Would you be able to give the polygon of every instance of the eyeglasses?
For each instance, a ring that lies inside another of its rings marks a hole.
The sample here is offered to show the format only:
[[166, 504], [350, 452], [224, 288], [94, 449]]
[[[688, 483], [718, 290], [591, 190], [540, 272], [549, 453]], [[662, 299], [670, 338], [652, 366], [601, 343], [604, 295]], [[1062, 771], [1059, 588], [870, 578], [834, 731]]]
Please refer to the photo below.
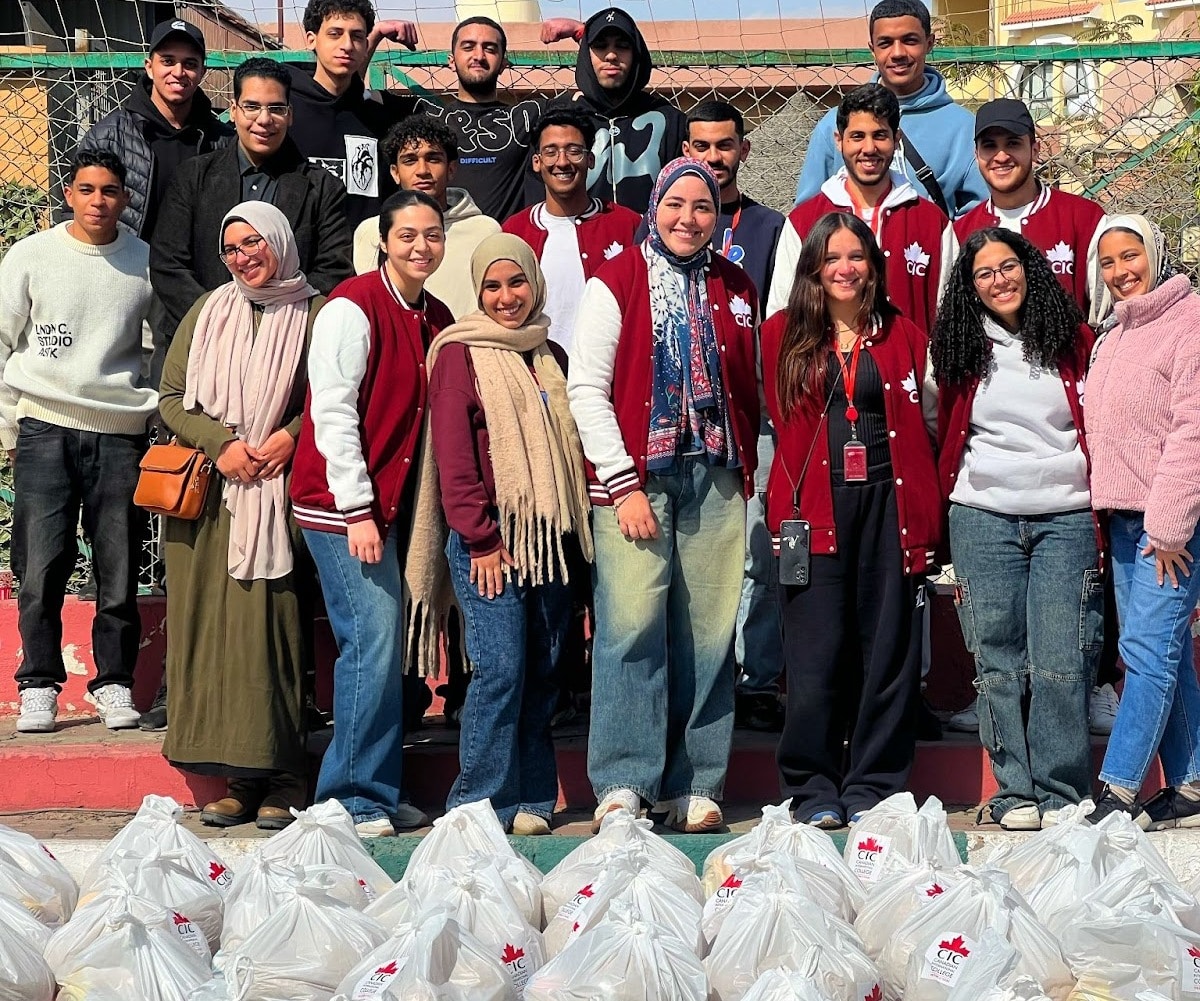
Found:
[[1021, 262], [1016, 259], [1011, 259], [996, 268], [981, 268], [975, 271], [972, 276], [975, 284], [981, 287], [994, 285], [998, 276], [1002, 276], [1007, 280], [1014, 280], [1022, 273], [1023, 269]]
[[284, 119], [290, 111], [290, 104], [275, 104], [263, 105], [256, 102], [237, 103], [237, 106], [249, 119], [257, 119], [265, 111], [271, 119]]
[[564, 147], [548, 146], [538, 150], [538, 155], [543, 161], [555, 162], [564, 154], [570, 163], [582, 163], [589, 150], [579, 145], [569, 145]]
[[262, 236], [250, 236], [237, 245], [224, 247], [219, 253], [219, 257], [228, 264], [233, 264], [239, 251], [246, 259], [257, 259], [262, 252], [266, 241]]

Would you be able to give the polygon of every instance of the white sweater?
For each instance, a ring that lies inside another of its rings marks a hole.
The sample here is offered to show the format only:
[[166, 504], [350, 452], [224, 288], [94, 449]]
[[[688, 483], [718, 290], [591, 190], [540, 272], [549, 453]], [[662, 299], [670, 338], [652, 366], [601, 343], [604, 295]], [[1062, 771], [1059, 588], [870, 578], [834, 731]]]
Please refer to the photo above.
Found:
[[142, 434], [157, 404], [157, 392], [148, 384], [153, 345], [147, 320], [153, 294], [148, 273], [149, 245], [121, 229], [114, 243], [96, 247], [73, 238], [65, 223], [17, 242], [0, 263], [0, 448], [15, 448], [18, 420], [27, 416], [76, 430], [120, 434]]

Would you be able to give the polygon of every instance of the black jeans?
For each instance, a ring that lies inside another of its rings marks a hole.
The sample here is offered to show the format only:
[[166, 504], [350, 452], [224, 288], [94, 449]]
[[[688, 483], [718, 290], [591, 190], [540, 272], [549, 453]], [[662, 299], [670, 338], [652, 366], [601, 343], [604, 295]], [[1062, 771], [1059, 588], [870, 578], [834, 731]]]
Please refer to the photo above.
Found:
[[67, 679], [62, 654], [62, 606], [77, 554], [77, 528], [81, 506], [83, 529], [92, 542], [97, 598], [92, 634], [96, 676], [88, 685], [92, 691], [109, 684], [131, 685], [139, 646], [141, 626], [136, 600], [139, 556], [147, 519], [132, 501], [147, 440], [143, 435], [119, 435], [73, 430], [32, 418], [20, 420], [14, 471], [15, 498], [12, 543], [13, 570], [20, 582], [18, 599], [19, 627], [25, 657], [15, 677], [19, 688], [62, 686]]
[[813, 556], [809, 586], [780, 588], [788, 698], [785, 722], [777, 753], [782, 792], [805, 818], [827, 809], [846, 816], [870, 808], [905, 786], [915, 750], [915, 709], [920, 677], [921, 629], [916, 607], [920, 581], [903, 574], [894, 488], [889, 476], [876, 482], [847, 486], [834, 481], [833, 497], [838, 553]]

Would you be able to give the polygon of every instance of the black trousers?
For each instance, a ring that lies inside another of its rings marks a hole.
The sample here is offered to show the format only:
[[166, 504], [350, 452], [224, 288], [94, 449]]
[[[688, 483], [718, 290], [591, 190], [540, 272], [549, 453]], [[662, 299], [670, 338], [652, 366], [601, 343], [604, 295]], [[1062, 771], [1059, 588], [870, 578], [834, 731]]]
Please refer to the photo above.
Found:
[[782, 791], [802, 820], [827, 809], [848, 817], [903, 789], [912, 765], [915, 743], [915, 712], [919, 688], [922, 634], [918, 600], [924, 596], [923, 581], [904, 575], [894, 488], [890, 475], [864, 484], [842, 485], [835, 481], [832, 495], [839, 552], [832, 555], [813, 554], [809, 586], [780, 588], [788, 698], [785, 723], [777, 751]]

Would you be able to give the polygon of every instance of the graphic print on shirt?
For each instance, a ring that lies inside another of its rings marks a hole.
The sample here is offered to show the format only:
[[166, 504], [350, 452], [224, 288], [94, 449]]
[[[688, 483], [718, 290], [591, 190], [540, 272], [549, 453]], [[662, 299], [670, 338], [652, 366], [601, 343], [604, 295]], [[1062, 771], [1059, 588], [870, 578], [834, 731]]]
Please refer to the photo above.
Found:
[[738, 244], [733, 243], [734, 231], [733, 227], [725, 227], [720, 244], [721, 247], [728, 247], [728, 253], [724, 255], [728, 261], [742, 267], [746, 255], [745, 248]]
[[907, 272], [911, 275], [921, 277], [926, 276], [931, 255], [925, 251], [915, 239], [911, 244], [904, 249], [904, 255]]
[[38, 357], [60, 359], [60, 351], [64, 352], [73, 345], [74, 339], [72, 332], [66, 323], [33, 324], [33, 332], [38, 348]]
[[417, 106], [420, 113], [440, 118], [455, 134], [458, 140], [459, 164], [490, 165], [496, 163], [498, 155], [513, 145], [528, 145], [531, 132], [540, 116], [540, 105], [535, 101], [526, 101], [488, 115], [473, 119], [463, 110], [446, 109], [423, 98]]
[[645, 176], [656, 177], [662, 166], [660, 148], [667, 129], [666, 118], [662, 111], [652, 110], [641, 114], [628, 123], [627, 131], [641, 135], [647, 128], [650, 133], [649, 141], [644, 145], [642, 154], [635, 160], [631, 161], [626, 154], [626, 143], [622, 136], [622, 126], [616, 125], [598, 129], [593, 149], [596, 165], [589, 171], [587, 183], [590, 190], [601, 177], [611, 178], [613, 185], [627, 178]]
[[348, 195], [355, 195], [373, 198], [378, 196], [378, 142], [374, 137], [346, 135], [344, 139], [346, 153], [344, 157], [308, 157], [309, 163], [326, 171], [336, 178], [345, 186]]
[[1057, 244], [1048, 251], [1046, 255], [1051, 265], [1052, 271], [1057, 275], [1074, 275], [1075, 252], [1073, 248], [1067, 245], [1064, 241], [1060, 240]]

